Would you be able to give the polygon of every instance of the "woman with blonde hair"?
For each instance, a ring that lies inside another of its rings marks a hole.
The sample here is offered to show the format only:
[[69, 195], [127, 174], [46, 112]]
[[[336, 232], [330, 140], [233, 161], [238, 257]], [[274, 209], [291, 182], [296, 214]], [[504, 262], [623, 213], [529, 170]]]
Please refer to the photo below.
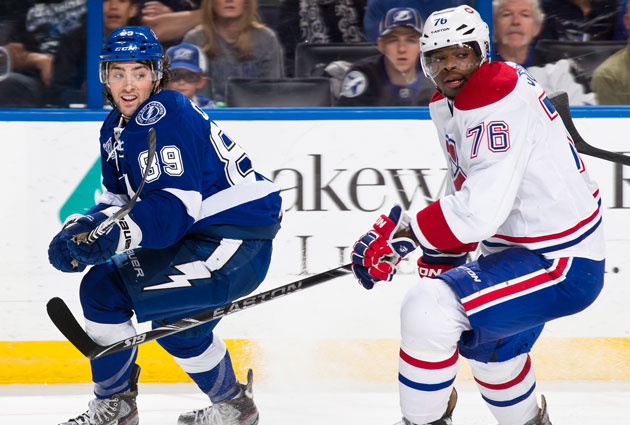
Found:
[[261, 23], [257, 15], [258, 0], [203, 0], [200, 8], [202, 15], [202, 23], [186, 34], [183, 41], [199, 46], [207, 57], [208, 75], [213, 86], [211, 96], [216, 101], [225, 101], [226, 82], [229, 77], [272, 78], [283, 78], [283, 53], [277, 37], [273, 30]]

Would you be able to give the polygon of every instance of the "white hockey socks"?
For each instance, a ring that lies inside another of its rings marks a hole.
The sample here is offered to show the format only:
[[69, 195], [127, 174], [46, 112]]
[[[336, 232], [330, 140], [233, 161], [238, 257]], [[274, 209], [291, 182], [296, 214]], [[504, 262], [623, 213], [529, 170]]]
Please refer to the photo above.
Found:
[[442, 279], [421, 279], [419, 283], [412, 287], [406, 295], [401, 307], [401, 328], [402, 340], [399, 364], [399, 388], [401, 408], [404, 417], [413, 423], [424, 424], [440, 419], [445, 412], [459, 366], [458, 359], [457, 343], [462, 332], [471, 328], [461, 304], [452, 289]]
[[473, 374], [479, 390], [492, 413], [500, 425], [521, 425], [535, 417], [538, 413], [538, 408], [535, 391], [536, 383], [535, 373], [528, 354], [522, 354], [510, 360], [502, 362], [481, 363], [473, 360], [469, 360]]

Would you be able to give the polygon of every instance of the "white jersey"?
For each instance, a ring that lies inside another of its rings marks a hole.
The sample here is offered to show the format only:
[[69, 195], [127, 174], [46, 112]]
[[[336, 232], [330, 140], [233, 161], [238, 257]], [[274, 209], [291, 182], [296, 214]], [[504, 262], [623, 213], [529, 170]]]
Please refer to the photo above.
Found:
[[589, 176], [558, 114], [544, 91], [522, 67], [513, 63], [497, 62], [483, 65], [474, 73], [452, 103], [437, 92], [430, 104], [431, 117], [437, 128], [439, 139], [448, 163], [449, 186], [446, 195], [419, 212], [410, 225], [423, 246], [446, 251], [469, 251], [472, 243], [481, 242], [483, 254], [487, 254], [513, 247], [523, 247], [540, 253], [548, 258], [581, 257], [596, 260], [604, 259], [604, 243], [600, 195], [597, 185]]

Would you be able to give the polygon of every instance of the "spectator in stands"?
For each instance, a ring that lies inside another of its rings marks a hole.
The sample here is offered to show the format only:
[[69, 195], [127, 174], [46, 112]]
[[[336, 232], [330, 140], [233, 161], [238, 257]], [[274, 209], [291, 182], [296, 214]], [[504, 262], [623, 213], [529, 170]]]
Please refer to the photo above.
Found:
[[8, 0], [0, 3], [0, 82], [8, 77], [12, 68], [11, 63], [12, 59], [9, 50], [12, 47], [8, 45], [11, 40], [12, 35], [18, 28], [22, 26], [28, 9], [28, 4], [21, 0]]
[[[141, 23], [151, 27], [155, 32], [164, 48], [174, 45], [180, 42], [184, 35], [195, 26], [200, 23], [200, 13], [198, 17], [196, 12], [200, 6], [201, 0], [137, 0], [139, 7], [139, 15]], [[160, 31], [160, 27], [168, 28], [171, 36], [165, 37], [164, 33]], [[181, 19], [190, 16], [197, 17], [197, 19]]]
[[571, 73], [572, 62], [565, 59], [549, 64], [542, 63], [535, 53], [534, 43], [544, 21], [544, 14], [541, 9], [539, 0], [493, 0], [493, 29], [495, 51], [493, 57], [494, 61], [509, 61], [517, 63], [526, 68], [529, 74], [535, 78], [548, 93], [561, 90], [567, 92], [571, 105], [588, 105], [597, 104], [594, 94], [586, 91], [584, 87], [575, 80]]
[[216, 106], [212, 100], [197, 93], [200, 90], [206, 85], [208, 78], [204, 75], [207, 69], [205, 56], [199, 47], [188, 43], [180, 43], [167, 49], [167, 54], [170, 64], [171, 77], [167, 89], [178, 91], [186, 96], [196, 105], [202, 108], [214, 108]]
[[275, 33], [259, 21], [256, 15], [257, 5], [257, 0], [203, 0], [200, 8], [202, 15], [202, 24], [186, 34], [183, 41], [192, 44], [199, 46], [206, 55], [208, 67], [208, 75], [212, 84], [212, 92], [210, 97], [216, 102], [224, 102], [227, 78], [232, 77], [261, 78], [283, 78], [282, 57], [282, 49]]
[[628, 0], [621, 0], [618, 6], [615, 21], [615, 25], [614, 40], [627, 40], [630, 35], [630, 31], [625, 25], [625, 18], [628, 2]]
[[466, 4], [475, 7], [475, 0], [377, 0], [368, 0], [367, 5], [363, 19], [363, 28], [366, 41], [371, 42], [375, 42], [380, 35], [379, 30], [380, 24], [387, 11], [393, 8], [400, 7], [408, 7], [416, 9], [422, 16], [427, 17], [434, 11]]
[[603, 40], [614, 40], [614, 27], [617, 10], [618, 0], [542, 0], [542, 7], [546, 17], [541, 39], [567, 40], [578, 41]]
[[177, 43], [181, 42], [186, 33], [202, 23], [202, 18], [201, 9], [194, 9], [175, 12], [170, 12], [159, 14], [144, 15], [141, 20], [142, 25], [146, 25], [152, 29], [162, 44]]
[[140, 15], [142, 18], [147, 17], [155, 17], [164, 14], [181, 11], [187, 11], [199, 9], [200, 5], [200, 0], [139, 0], [140, 11]]
[[0, 47], [12, 41], [13, 34], [15, 34], [24, 24], [25, 17], [29, 7], [29, 3], [23, 0], [5, 0], [0, 2]]
[[541, 64], [541, 59], [535, 56], [535, 41], [542, 28], [544, 16], [538, 0], [493, 0], [493, 14], [494, 44], [493, 61], [510, 61], [515, 62], [525, 67]]
[[314, 43], [355, 43], [365, 41], [362, 30], [362, 23], [365, 0], [283, 0], [278, 20], [278, 32], [285, 54], [285, 75], [294, 76], [294, 68], [295, 50], [298, 44], [303, 42]]
[[[84, 21], [80, 26], [69, 32], [60, 40], [58, 51], [54, 58], [52, 82], [48, 91], [48, 104], [54, 106], [67, 107], [71, 105], [81, 105], [86, 103], [86, 77], [87, 73], [86, 54], [87, 50], [86, 43], [86, 22]], [[137, 15], [139, 8], [136, 0], [103, 0], [103, 25], [104, 39], [115, 29], [121, 26], [137, 25]]]
[[[3, 0], [3, 7], [9, 6], [12, 10], [13, 20], [19, 20], [19, 24], [11, 32], [8, 41], [4, 46], [11, 55], [12, 71], [0, 84], [0, 107], [39, 107], [44, 105], [46, 87], [51, 83], [53, 59], [57, 51], [60, 38], [65, 34], [78, 26], [84, 21], [86, 12], [86, 0], [35, 0], [16, 2]], [[20, 11], [20, 16], [15, 15], [15, 11]]]
[[418, 11], [412, 8], [394, 8], [388, 11], [381, 23], [380, 32], [377, 44], [381, 54], [362, 59], [354, 63], [342, 82], [338, 106], [427, 106], [436, 88], [423, 74], [420, 63], [420, 44], [419, 39], [422, 33], [422, 21]]
[[[598, 103], [608, 105], [617, 104], [630, 105], [630, 44], [621, 50], [615, 53], [595, 69], [590, 85], [596, 95]], [[626, 29], [630, 31], [630, 2], [626, 2], [626, 12], [624, 16], [624, 24]]]

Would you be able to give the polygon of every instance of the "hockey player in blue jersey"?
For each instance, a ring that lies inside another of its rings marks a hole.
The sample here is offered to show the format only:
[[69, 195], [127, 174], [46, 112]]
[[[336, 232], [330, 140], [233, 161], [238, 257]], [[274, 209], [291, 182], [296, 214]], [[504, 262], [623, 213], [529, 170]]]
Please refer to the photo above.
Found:
[[[422, 69], [438, 88], [428, 107], [447, 163], [447, 189], [443, 197], [409, 216], [398, 205], [377, 220], [372, 229], [358, 240], [352, 253], [353, 271], [361, 284], [369, 289], [379, 282], [391, 280], [399, 260], [417, 247], [423, 251], [418, 263], [421, 278], [406, 294], [400, 310], [401, 334], [398, 381], [403, 425], [450, 425], [457, 397], [454, 387], [460, 355], [468, 360], [481, 396], [500, 425], [551, 425], [544, 397], [538, 406], [534, 369], [529, 354], [546, 322], [581, 311], [594, 301], [603, 287], [605, 254], [601, 201], [597, 184], [591, 179], [556, 110], [541, 86], [516, 63], [490, 62], [489, 29], [476, 10], [466, 5], [433, 13], [427, 18], [421, 39]], [[480, 258], [467, 264], [466, 254], [480, 245]]]
[[[160, 325], [230, 302], [255, 290], [265, 277], [271, 257], [272, 240], [279, 229], [281, 202], [278, 187], [255, 171], [250, 160], [241, 147], [183, 95], [177, 92], [165, 90], [169, 76], [163, 50], [153, 32], [147, 27], [120, 27], [111, 33], [104, 44], [100, 58], [100, 77], [107, 96], [114, 107], [102, 126], [100, 136], [102, 175], [105, 191], [96, 204], [84, 215], [72, 216], [53, 239], [49, 248], [49, 260], [54, 267], [65, 272], [79, 272], [92, 265], [81, 281], [80, 296], [88, 335], [100, 344], [107, 344], [136, 335], [131, 319], [134, 313], [140, 322], [148, 321]], [[225, 343], [213, 333], [215, 321], [158, 340], [212, 402], [212, 406], [180, 415], [178, 424], [217, 425], [258, 424], [258, 411], [253, 401], [251, 369], [245, 385], [237, 381]], [[90, 402], [88, 411], [64, 424], [134, 425], [138, 423], [136, 400], [139, 368], [135, 363], [137, 352], [135, 348], [91, 361], [95, 398]], [[146, 166], [150, 169], [138, 200], [128, 215], [92, 244], [72, 242], [73, 236], [90, 231], [126, 204], [138, 189]], [[157, 147], [154, 161], [147, 163], [147, 132], [155, 128]]]

